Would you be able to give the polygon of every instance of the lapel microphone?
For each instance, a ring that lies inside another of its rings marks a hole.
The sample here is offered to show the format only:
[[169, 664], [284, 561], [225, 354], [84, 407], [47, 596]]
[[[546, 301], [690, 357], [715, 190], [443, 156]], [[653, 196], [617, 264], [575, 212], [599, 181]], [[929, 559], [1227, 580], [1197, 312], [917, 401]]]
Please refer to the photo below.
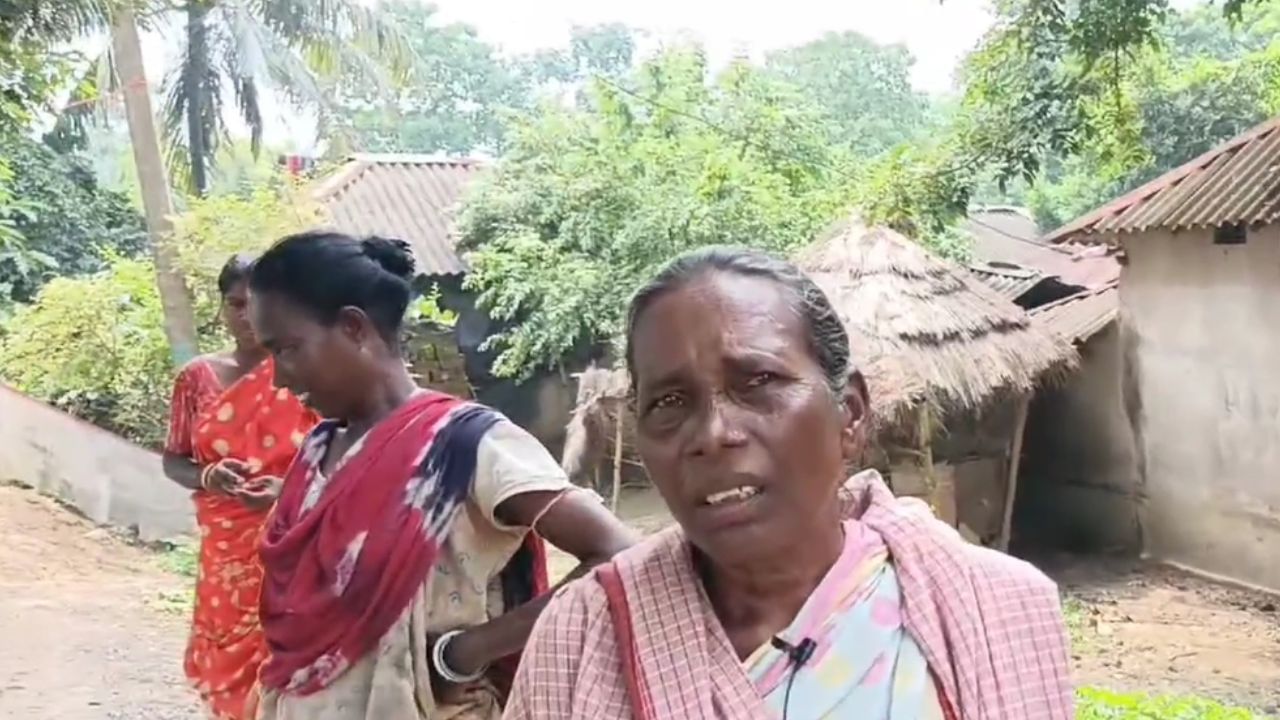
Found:
[[812, 657], [817, 647], [816, 641], [811, 638], [804, 638], [798, 643], [794, 645], [779, 636], [774, 636], [770, 642], [774, 648], [786, 654], [790, 662], [796, 670], [804, 666]]
[[792, 644], [780, 636], [774, 636], [770, 642], [772, 647], [786, 654], [791, 666], [783, 702], [783, 720], [788, 720], [791, 692], [798, 672], [812, 657], [817, 647], [817, 642], [811, 638], [804, 638], [797, 644]]

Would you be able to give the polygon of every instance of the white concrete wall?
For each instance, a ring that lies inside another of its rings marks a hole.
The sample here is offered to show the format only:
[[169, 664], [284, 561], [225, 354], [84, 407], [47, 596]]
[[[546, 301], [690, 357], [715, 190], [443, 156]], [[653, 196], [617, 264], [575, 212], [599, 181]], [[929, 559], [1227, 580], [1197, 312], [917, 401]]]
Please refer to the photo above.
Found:
[[64, 499], [94, 521], [135, 529], [143, 540], [165, 539], [194, 530], [193, 507], [188, 493], [163, 476], [159, 456], [92, 425], [79, 420], [0, 384], [0, 481], [19, 481]]
[[1129, 262], [1121, 282], [1121, 301], [1127, 330], [1132, 333], [1128, 360], [1138, 384], [1137, 430], [1148, 500], [1145, 524], [1147, 547], [1153, 555], [1240, 580], [1280, 589], [1280, 224], [1252, 231], [1245, 246], [1215, 246], [1210, 231], [1149, 233], [1123, 239]]

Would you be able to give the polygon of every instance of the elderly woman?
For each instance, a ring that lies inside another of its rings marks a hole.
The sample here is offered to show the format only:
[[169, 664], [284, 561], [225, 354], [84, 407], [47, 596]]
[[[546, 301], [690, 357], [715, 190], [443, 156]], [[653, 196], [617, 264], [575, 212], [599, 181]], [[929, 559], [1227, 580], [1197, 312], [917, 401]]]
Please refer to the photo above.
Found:
[[1072, 708], [1064, 627], [1055, 586], [1033, 567], [999, 553], [967, 544], [917, 501], [897, 500], [870, 470], [845, 483], [845, 466], [859, 457], [866, 439], [869, 400], [863, 377], [851, 366], [848, 336], [826, 296], [794, 266], [760, 253], [709, 248], [677, 259], [636, 295], [629, 314], [627, 359], [633, 383], [639, 453], [677, 523], [560, 592], [543, 614], [530, 639], [505, 718], [672, 719], [822, 718], [1000, 720], [1069, 720]]

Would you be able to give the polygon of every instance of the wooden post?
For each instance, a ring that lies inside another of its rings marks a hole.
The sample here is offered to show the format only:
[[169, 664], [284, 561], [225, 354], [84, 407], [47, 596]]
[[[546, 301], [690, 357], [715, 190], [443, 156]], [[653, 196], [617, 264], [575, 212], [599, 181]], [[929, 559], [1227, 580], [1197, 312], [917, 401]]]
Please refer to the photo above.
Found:
[[930, 502], [934, 502], [934, 494], [936, 490], [936, 484], [934, 476], [934, 471], [932, 447], [932, 423], [930, 409], [927, 400], [922, 402], [918, 414], [917, 440], [919, 445], [921, 468]]
[[1009, 464], [1009, 471], [1003, 516], [999, 540], [999, 549], [1003, 552], [1007, 552], [1011, 538], [1011, 528], [1012, 518], [1016, 497], [1018, 478], [1024, 435], [1032, 395], [1028, 394], [1018, 399], [1013, 439]]
[[197, 333], [192, 300], [185, 279], [177, 265], [177, 254], [172, 245], [172, 205], [144, 68], [138, 31], [133, 13], [126, 7], [117, 11], [112, 37], [119, 78], [123, 92], [133, 154], [138, 174], [148, 232], [151, 242], [166, 334], [175, 364], [182, 365], [197, 354]]
[[615, 444], [613, 482], [611, 501], [611, 508], [616, 516], [620, 493], [622, 474], [623, 438], [623, 429], [625, 414], [623, 408], [619, 406], [615, 424]]

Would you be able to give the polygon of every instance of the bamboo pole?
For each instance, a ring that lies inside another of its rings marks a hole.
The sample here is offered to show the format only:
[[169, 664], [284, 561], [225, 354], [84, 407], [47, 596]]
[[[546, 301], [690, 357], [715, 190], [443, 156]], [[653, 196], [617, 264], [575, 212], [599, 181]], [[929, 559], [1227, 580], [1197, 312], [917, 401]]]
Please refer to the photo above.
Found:
[[624, 412], [619, 407], [615, 424], [615, 443], [613, 485], [611, 499], [611, 508], [616, 516], [621, 486], [622, 472], [623, 436]]
[[1007, 552], [1011, 538], [1011, 528], [1012, 518], [1016, 497], [1019, 470], [1026, 424], [1028, 416], [1031, 394], [1021, 397], [1018, 401], [1009, 467], [1009, 471], [1003, 515], [998, 547], [1002, 552]]
[[918, 415], [918, 428], [919, 458], [930, 503], [934, 502], [935, 498], [936, 486], [934, 475], [932, 444], [932, 421], [928, 402], [926, 401], [921, 404]]

